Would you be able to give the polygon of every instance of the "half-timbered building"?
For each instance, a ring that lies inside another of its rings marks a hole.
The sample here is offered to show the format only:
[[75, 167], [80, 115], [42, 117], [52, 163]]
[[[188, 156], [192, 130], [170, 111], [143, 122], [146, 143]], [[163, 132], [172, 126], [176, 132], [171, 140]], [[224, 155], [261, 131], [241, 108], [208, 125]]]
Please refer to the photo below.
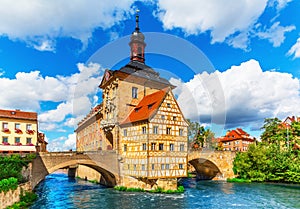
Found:
[[[95, 124], [99, 124], [99, 129], [97, 137], [102, 140], [101, 144], [106, 144], [100, 150], [112, 149], [116, 151], [120, 156], [122, 167], [122, 173], [126, 176], [151, 184], [159, 179], [174, 179], [187, 176], [187, 127], [188, 125], [172, 92], [175, 87], [167, 80], [161, 77], [160, 74], [145, 64], [145, 36], [140, 32], [139, 25], [139, 18], [137, 14], [136, 19], [136, 27], [130, 38], [130, 62], [126, 65], [118, 70], [106, 70], [99, 86], [103, 91], [101, 108], [97, 120], [93, 120], [86, 119], [80, 123], [76, 131], [77, 135], [77, 149], [83, 150], [91, 150], [89, 144], [91, 144], [93, 139], [88, 139], [88, 143], [84, 143], [85, 138], [83, 133], [88, 125]], [[94, 146], [94, 150], [100, 149]], [[127, 182], [122, 182], [126, 186]]]

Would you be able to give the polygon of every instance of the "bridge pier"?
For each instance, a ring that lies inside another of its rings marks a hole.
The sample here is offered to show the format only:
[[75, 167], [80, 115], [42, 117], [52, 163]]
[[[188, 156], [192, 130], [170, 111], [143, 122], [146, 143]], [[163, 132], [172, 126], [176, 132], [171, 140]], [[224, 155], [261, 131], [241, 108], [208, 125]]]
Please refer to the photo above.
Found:
[[72, 166], [69, 166], [68, 171], [68, 177], [75, 178], [76, 176], [76, 171], [78, 166], [76, 165]]

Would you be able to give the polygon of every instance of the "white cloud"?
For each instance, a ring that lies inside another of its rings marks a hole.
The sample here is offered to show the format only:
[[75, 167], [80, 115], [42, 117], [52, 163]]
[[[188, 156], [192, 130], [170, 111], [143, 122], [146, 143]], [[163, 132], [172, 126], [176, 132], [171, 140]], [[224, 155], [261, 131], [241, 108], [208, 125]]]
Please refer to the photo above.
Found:
[[176, 1], [176, 3], [172, 0], [158, 0], [158, 8], [157, 16], [162, 22], [165, 29], [181, 28], [186, 33], [189, 35], [202, 33], [207, 31], [211, 31], [212, 43], [218, 42], [222, 42], [231, 35], [237, 32], [243, 32], [251, 29], [259, 17], [263, 12], [267, 5], [267, 0], [254, 0], [250, 1], [246, 0], [242, 0], [238, 1], [234, 0], [225, 1], [219, 0], [212, 0], [208, 1], [202, 0], [198, 0]]
[[292, 2], [292, 0], [270, 0], [269, 2], [269, 6], [273, 7], [275, 6], [278, 11], [279, 11], [284, 8], [286, 7], [289, 2]]
[[297, 41], [291, 48], [288, 52], [287, 55], [290, 56], [294, 55], [294, 58], [300, 58], [300, 38], [298, 38]]
[[[300, 114], [299, 105], [300, 107], [300, 95], [299, 97], [300, 86], [299, 79], [293, 78], [291, 74], [268, 71], [263, 71], [257, 61], [250, 60], [238, 66], [233, 66], [229, 69], [223, 72], [216, 71], [216, 72], [209, 74], [205, 72], [198, 74], [188, 82], [184, 83], [179, 80], [171, 79], [172, 84], [179, 86], [173, 92], [178, 96], [178, 100], [183, 112], [187, 118], [196, 119], [200, 118], [204, 123], [211, 123], [211, 118], [220, 115], [226, 115], [226, 120], [225, 122], [227, 127], [248, 126], [257, 127], [257, 124], [262, 123], [264, 118], [271, 117], [275, 117], [283, 118], [289, 115], [295, 115]], [[222, 86], [222, 89], [216, 87], [217, 81], [217, 77]], [[220, 95], [223, 94], [225, 99], [225, 105], [222, 109], [223, 102]], [[219, 95], [217, 98], [215, 95]]]
[[55, 44], [52, 40], [57, 37], [70, 37], [81, 40], [84, 45], [86, 45], [95, 28], [100, 27], [104, 29], [107, 29], [127, 18], [129, 14], [133, 1], [131, 0], [116, 0], [112, 1], [108, 0], [89, 0], [88, 2], [83, 0], [72, 1], [56, 0], [47, 1], [39, 0], [33, 0], [29, 1], [25, 0], [19, 0], [17, 3], [12, 1], [4, 0], [0, 0], [0, 35], [7, 36], [14, 41], [16, 39], [25, 41], [38, 50], [53, 50]]
[[76, 135], [77, 134], [74, 133], [70, 134], [66, 137], [60, 137], [51, 141], [52, 142], [48, 144], [47, 149], [49, 151], [62, 151], [75, 150], [76, 148]]
[[28, 73], [22, 72], [17, 73], [14, 79], [9, 79], [4, 77], [0, 77], [0, 88], [3, 89], [0, 93], [0, 108], [7, 109], [19, 109], [35, 111], [40, 111], [40, 102], [54, 102], [59, 103], [53, 108], [39, 114], [39, 121], [42, 123], [47, 123], [47, 126], [42, 126], [48, 130], [55, 127], [49, 124], [65, 121], [66, 116], [70, 115], [76, 117], [80, 115], [83, 115], [89, 111], [92, 105], [98, 97], [93, 96], [97, 93], [99, 84], [104, 70], [97, 64], [92, 63], [87, 66], [80, 63], [77, 65], [79, 72], [69, 76], [43, 77], [39, 71], [33, 71]]
[[289, 32], [296, 29], [296, 27], [292, 25], [290, 26], [285, 26], [287, 27], [280, 26], [280, 22], [275, 22], [271, 27], [263, 32], [259, 32], [258, 31], [257, 36], [263, 39], [267, 39], [272, 43], [274, 47], [278, 47], [279, 46], [284, 42], [285, 38], [285, 33]]

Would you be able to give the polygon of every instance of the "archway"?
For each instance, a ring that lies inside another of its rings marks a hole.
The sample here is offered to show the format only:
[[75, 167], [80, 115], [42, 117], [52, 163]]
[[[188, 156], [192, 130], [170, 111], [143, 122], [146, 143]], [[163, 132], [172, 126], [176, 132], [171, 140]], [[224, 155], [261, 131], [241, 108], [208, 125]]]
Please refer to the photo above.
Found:
[[188, 162], [195, 168], [195, 170], [197, 174], [197, 178], [201, 180], [211, 180], [220, 175], [222, 175], [221, 171], [220, 170], [216, 165], [215, 163], [207, 159], [203, 158], [197, 158], [199, 159], [194, 159]]
[[98, 163], [98, 164], [91, 160], [80, 160], [76, 159], [72, 160], [68, 160], [57, 164], [53, 163], [52, 165], [46, 164], [43, 161], [40, 157], [37, 157], [33, 162], [31, 179], [31, 183], [32, 189], [48, 175], [60, 169], [65, 168], [73, 167], [77, 165], [83, 165], [93, 169], [100, 173], [101, 175], [100, 183], [106, 186], [111, 187], [115, 186], [117, 184], [118, 176], [118, 175], [113, 173], [109, 171], [102, 167], [106, 167], [104, 166], [100, 166], [102, 165]]
[[83, 165], [93, 169], [100, 173], [101, 175], [100, 183], [106, 186], [111, 187], [115, 186], [116, 184], [116, 176], [112, 173], [110, 172], [98, 165], [93, 161], [88, 160], [80, 162], [77, 161], [79, 160], [71, 160], [57, 165], [53, 167], [48, 169], [49, 174], [59, 169], [68, 167], [76, 165]]

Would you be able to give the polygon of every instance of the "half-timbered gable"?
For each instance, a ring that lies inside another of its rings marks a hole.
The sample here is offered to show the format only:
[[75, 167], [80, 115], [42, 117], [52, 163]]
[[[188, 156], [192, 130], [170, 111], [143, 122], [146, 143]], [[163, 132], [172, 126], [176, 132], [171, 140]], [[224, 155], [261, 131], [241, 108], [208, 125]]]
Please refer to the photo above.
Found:
[[181, 177], [186, 176], [187, 136], [187, 124], [169, 87], [146, 96], [141, 101], [121, 124], [121, 134], [122, 132], [121, 143], [122, 150], [121, 152], [124, 157], [124, 172], [128, 175], [147, 178], [160, 178]]

